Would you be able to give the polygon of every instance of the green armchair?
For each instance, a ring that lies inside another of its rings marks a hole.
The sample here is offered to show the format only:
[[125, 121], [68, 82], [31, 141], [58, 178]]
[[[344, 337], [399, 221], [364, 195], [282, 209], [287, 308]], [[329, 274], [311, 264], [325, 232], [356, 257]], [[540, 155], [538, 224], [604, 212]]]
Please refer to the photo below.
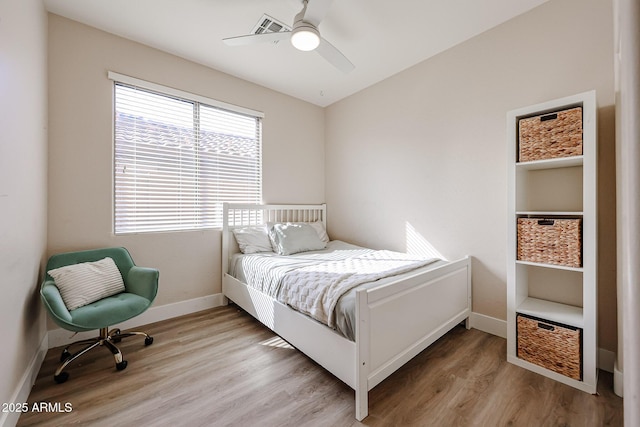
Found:
[[[109, 327], [125, 321], [143, 313], [150, 307], [157, 294], [159, 273], [157, 269], [140, 267], [135, 265], [128, 251], [124, 248], [106, 248], [100, 249], [56, 254], [49, 259], [45, 271], [45, 275], [40, 292], [43, 304], [56, 324], [64, 329], [76, 332], [99, 330], [99, 337], [75, 342], [64, 348], [60, 357], [61, 365], [55, 372], [54, 379], [57, 383], [64, 383], [70, 375], [64, 370], [69, 364], [92, 349], [102, 345], [110, 350], [114, 357], [117, 370], [126, 369], [127, 363], [116, 345], [121, 339], [136, 335], [145, 336], [145, 345], [151, 345], [154, 338], [143, 332], [123, 331], [117, 328], [109, 331]], [[125, 291], [68, 311], [68, 309], [54, 280], [47, 272], [62, 267], [81, 263], [98, 261], [107, 257], [112, 258], [123, 279]], [[68, 348], [79, 345], [85, 345], [82, 349], [72, 354]]]

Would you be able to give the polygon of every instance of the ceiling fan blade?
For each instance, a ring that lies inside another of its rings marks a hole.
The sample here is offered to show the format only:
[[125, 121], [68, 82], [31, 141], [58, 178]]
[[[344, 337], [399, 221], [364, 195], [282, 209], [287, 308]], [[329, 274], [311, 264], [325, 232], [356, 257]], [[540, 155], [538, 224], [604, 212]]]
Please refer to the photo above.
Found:
[[306, 10], [303, 17], [304, 21], [309, 22], [317, 27], [324, 18], [328, 12], [333, 1], [334, 0], [308, 0], [306, 7]]
[[319, 54], [326, 60], [330, 63], [335, 67], [346, 74], [350, 72], [355, 68], [354, 64], [349, 61], [341, 52], [327, 41], [325, 39], [321, 39], [319, 46], [314, 50]]
[[254, 34], [232, 37], [227, 38], [223, 39], [224, 43], [229, 46], [238, 46], [249, 45], [259, 43], [273, 42], [277, 42], [283, 40], [289, 39], [291, 35], [289, 31], [284, 32], [278, 32], [258, 34]]

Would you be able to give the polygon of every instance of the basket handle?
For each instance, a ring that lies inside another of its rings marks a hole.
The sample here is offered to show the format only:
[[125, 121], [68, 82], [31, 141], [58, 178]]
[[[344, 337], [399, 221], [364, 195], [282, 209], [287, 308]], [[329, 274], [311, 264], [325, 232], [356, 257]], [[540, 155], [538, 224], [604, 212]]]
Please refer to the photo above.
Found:
[[557, 113], [552, 113], [540, 117], [540, 120], [541, 122], [546, 121], [553, 120], [557, 119], [558, 115]]
[[548, 226], [552, 226], [555, 224], [555, 220], [547, 219], [542, 219], [538, 220], [538, 225]]
[[555, 330], [554, 326], [538, 322], [538, 327], [546, 330], [553, 331]]

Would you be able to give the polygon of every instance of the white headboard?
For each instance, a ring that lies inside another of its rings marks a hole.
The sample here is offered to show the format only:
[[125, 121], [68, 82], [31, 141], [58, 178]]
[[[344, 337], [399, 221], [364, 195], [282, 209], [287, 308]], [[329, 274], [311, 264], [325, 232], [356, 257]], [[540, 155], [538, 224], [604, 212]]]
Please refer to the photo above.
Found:
[[234, 228], [263, 225], [269, 222], [311, 222], [322, 221], [326, 229], [326, 204], [304, 205], [270, 204], [243, 204], [223, 203], [223, 210], [222, 258], [222, 270], [223, 276], [228, 272], [230, 256], [239, 251], [238, 247], [232, 232]]

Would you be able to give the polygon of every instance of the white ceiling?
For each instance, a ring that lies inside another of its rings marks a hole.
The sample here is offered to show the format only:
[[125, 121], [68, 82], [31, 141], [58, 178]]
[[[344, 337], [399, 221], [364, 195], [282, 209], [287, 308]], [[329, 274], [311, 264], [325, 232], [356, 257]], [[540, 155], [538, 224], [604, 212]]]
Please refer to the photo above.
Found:
[[265, 13], [289, 25], [303, 6], [300, 0], [44, 0], [46, 8], [51, 12], [153, 47], [324, 107], [382, 80], [531, 9], [548, 0], [334, 0], [319, 28], [321, 35], [346, 55], [357, 68], [346, 75], [334, 68], [315, 52], [299, 52], [287, 42], [231, 47], [222, 42], [222, 38], [249, 34]]

